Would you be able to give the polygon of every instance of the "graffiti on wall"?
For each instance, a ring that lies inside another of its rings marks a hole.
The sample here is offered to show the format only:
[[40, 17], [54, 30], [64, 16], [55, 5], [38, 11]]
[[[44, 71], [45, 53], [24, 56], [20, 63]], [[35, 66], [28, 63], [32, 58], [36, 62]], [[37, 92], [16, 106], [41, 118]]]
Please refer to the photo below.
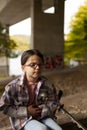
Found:
[[63, 66], [63, 54], [59, 53], [52, 55], [45, 55], [44, 57], [45, 65], [45, 69], [51, 69], [49, 70], [53, 69], [60, 68]]

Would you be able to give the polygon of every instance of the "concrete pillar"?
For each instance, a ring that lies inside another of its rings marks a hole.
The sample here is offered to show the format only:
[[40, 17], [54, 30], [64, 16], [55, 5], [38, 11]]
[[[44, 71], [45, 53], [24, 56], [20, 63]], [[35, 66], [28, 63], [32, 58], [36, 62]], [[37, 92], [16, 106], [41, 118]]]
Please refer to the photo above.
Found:
[[[10, 58], [6, 57], [6, 63], [7, 71], [7, 75], [9, 75], [9, 59]], [[6, 33], [9, 40], [9, 25], [6, 25]]]
[[43, 13], [42, 8], [42, 1], [40, 0], [30, 0], [32, 1], [31, 8], [31, 13], [32, 27], [31, 34], [32, 32], [31, 39], [31, 44], [32, 44], [31, 48], [36, 48], [43, 52], [45, 55], [50, 56], [59, 55], [60, 52], [62, 56], [62, 61], [63, 63], [63, 59], [64, 43], [64, 29], [63, 31], [64, 25], [64, 0], [53, 0], [55, 1], [54, 5], [55, 9], [55, 13], [53, 14], [51, 14]]

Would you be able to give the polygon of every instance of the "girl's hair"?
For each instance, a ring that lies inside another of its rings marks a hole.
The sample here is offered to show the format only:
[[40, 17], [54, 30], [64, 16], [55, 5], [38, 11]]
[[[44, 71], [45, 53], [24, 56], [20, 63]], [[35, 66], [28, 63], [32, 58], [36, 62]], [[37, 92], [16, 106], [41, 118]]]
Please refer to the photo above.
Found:
[[24, 51], [21, 57], [21, 65], [24, 65], [28, 59], [30, 57], [34, 55], [36, 55], [40, 57], [43, 63], [44, 63], [44, 59], [43, 55], [39, 50], [35, 49], [32, 49]]

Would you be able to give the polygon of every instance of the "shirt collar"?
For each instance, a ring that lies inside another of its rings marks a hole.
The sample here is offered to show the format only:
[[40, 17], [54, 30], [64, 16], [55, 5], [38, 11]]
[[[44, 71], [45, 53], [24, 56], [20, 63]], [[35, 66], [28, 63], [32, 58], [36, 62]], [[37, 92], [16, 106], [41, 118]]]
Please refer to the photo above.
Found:
[[23, 73], [20, 78], [20, 83], [19, 81], [20, 86], [22, 86], [24, 81], [25, 73]]

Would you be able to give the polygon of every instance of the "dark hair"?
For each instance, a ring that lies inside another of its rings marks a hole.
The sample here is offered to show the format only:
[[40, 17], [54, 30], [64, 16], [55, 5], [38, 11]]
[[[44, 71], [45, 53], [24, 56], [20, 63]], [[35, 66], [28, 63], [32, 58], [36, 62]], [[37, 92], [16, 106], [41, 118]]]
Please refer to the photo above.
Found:
[[21, 65], [24, 65], [30, 56], [31, 57], [32, 55], [36, 55], [40, 57], [43, 63], [44, 63], [44, 59], [43, 55], [39, 50], [35, 49], [32, 49], [24, 51], [21, 57]]

